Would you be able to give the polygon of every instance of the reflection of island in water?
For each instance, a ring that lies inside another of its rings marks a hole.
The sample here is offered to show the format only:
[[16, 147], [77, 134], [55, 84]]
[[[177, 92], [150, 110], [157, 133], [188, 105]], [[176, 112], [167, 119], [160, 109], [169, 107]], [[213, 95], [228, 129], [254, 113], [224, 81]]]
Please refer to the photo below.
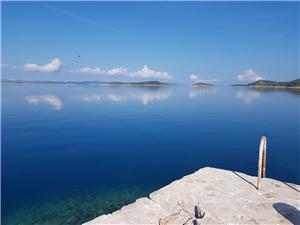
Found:
[[246, 86], [242, 88], [244, 90], [239, 89], [239, 90], [236, 94], [236, 98], [243, 101], [248, 104], [252, 103], [254, 100], [258, 99], [264, 94], [277, 92], [280, 93], [284, 92], [289, 93], [293, 95], [299, 95], [300, 97], [300, 88], [285, 88], [267, 87], [252, 87]]
[[206, 94], [215, 94], [216, 92], [216, 90], [215, 86], [208, 86], [210, 85], [205, 86], [195, 85], [190, 91], [189, 96], [190, 98], [194, 98], [198, 96], [200, 96]]
[[83, 101], [90, 102], [103, 102], [107, 101], [108, 102], [112, 102], [121, 103], [131, 101], [136, 101], [140, 102], [145, 105], [149, 104], [151, 102], [155, 101], [159, 101], [168, 99], [171, 95], [171, 91], [165, 91], [163, 92], [133, 92], [125, 93], [117, 94], [119, 93], [101, 94], [89, 94], [80, 96], [79, 99]]
[[53, 109], [60, 110], [63, 106], [63, 102], [59, 97], [55, 95], [51, 95], [47, 94], [48, 95], [38, 95], [26, 96], [25, 99], [27, 103], [32, 104], [37, 104], [44, 103], [51, 106]]
[[282, 88], [278, 87], [280, 88], [272, 87], [246, 87], [248, 88], [255, 91], [263, 93], [274, 92], [286, 92], [296, 95], [300, 95], [300, 88]]

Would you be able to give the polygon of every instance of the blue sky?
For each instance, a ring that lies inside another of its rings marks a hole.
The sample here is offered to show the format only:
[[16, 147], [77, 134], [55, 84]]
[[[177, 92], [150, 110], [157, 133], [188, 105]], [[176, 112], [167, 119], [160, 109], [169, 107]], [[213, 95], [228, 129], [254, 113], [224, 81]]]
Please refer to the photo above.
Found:
[[73, 80], [101, 80], [105, 81], [126, 80], [132, 81], [149, 80], [159, 80], [171, 82], [188, 83], [199, 81], [214, 82], [220, 84], [227, 84], [252, 81], [263, 78], [275, 80], [290, 80], [299, 78], [299, 2], [6, 2], [2, 3], [2, 78], [6, 79]]

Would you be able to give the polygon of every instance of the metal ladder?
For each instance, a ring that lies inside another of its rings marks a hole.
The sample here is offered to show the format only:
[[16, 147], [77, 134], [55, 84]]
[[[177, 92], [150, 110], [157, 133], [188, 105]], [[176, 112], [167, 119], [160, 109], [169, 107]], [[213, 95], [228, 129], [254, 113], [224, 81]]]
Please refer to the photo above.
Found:
[[257, 189], [259, 190], [261, 189], [260, 182], [262, 177], [263, 179], [266, 175], [266, 148], [267, 140], [265, 136], [262, 136], [260, 143], [259, 152], [258, 167], [257, 184]]

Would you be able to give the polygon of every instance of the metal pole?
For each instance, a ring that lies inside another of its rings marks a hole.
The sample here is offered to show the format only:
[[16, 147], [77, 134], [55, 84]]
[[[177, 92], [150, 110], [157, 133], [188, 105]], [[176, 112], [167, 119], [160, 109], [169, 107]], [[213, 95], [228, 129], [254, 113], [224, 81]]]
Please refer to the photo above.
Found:
[[262, 167], [263, 171], [262, 177], [265, 178], [266, 176], [266, 146], [267, 142], [266, 137], [263, 138], [265, 138], [264, 142], [263, 153], [263, 163], [262, 161], [263, 165]]
[[259, 191], [260, 187], [260, 181], [262, 177], [265, 177], [266, 173], [266, 137], [264, 136], [262, 136], [259, 149], [259, 153], [258, 168], [257, 184], [257, 188]]

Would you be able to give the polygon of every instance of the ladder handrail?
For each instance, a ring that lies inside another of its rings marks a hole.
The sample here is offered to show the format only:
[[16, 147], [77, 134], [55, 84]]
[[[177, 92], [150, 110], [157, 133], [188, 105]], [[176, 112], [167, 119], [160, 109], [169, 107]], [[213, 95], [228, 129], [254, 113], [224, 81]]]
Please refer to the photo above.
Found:
[[260, 180], [266, 176], [266, 148], [267, 140], [265, 136], [262, 136], [259, 149], [259, 153], [258, 168], [257, 184], [257, 188], [259, 191], [260, 187]]

